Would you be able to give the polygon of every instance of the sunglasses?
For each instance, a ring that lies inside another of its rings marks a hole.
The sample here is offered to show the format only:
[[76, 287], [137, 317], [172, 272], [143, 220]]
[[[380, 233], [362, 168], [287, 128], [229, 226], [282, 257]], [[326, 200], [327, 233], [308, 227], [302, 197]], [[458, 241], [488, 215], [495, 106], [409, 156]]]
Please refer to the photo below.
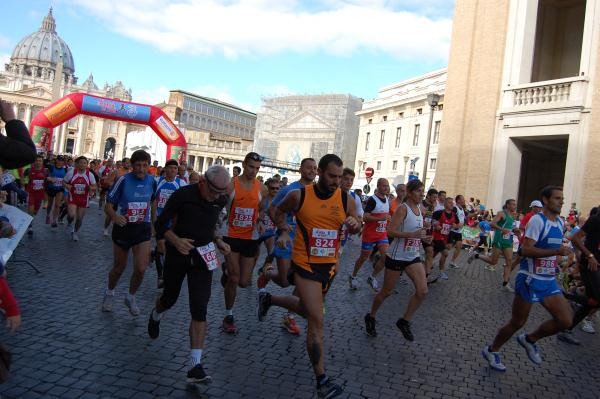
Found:
[[258, 154], [254, 152], [253, 152], [246, 154], [246, 160], [251, 160], [261, 162], [264, 160], [264, 157], [263, 157]]

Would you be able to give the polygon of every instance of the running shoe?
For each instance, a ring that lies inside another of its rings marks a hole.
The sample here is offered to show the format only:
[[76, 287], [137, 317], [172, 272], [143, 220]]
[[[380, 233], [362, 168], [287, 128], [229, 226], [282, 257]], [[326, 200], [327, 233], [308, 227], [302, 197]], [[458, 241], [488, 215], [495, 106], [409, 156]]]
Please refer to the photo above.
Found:
[[259, 291], [258, 295], [257, 314], [259, 321], [263, 321], [271, 305], [270, 300], [271, 296], [272, 295], [265, 291]]
[[317, 389], [318, 398], [328, 399], [336, 397], [342, 394], [344, 388], [334, 383], [332, 379], [326, 378], [325, 382], [319, 385]]
[[282, 322], [285, 329], [290, 333], [294, 335], [300, 335], [300, 328], [297, 324], [293, 315], [292, 315], [288, 313], [284, 314]]
[[72, 232], [71, 234], [73, 242], [74, 241], [79, 241], [79, 238], [77, 233]]
[[33, 235], [33, 230], [30, 226], [30, 228], [28, 228], [27, 234], [29, 235]]
[[502, 363], [499, 352], [492, 352], [489, 350], [489, 346], [486, 345], [482, 350], [481, 353], [484, 358], [492, 369], [503, 372], [506, 371], [506, 366]]
[[105, 228], [103, 232], [103, 236], [106, 237], [110, 236], [109, 235], [109, 228]]
[[581, 330], [587, 333], [591, 334], [595, 334], [596, 331], [595, 330], [592, 320], [588, 317], [584, 319], [581, 324]]
[[188, 371], [187, 376], [187, 383], [200, 383], [207, 384], [212, 382], [212, 378], [206, 374], [201, 364], [198, 364]]
[[454, 263], [455, 262], [450, 262], [449, 265], [450, 268], [454, 269], [458, 269], [459, 267], [460, 266]]
[[581, 343], [573, 334], [571, 330], [566, 330], [562, 332], [559, 332], [557, 335], [558, 340], [559, 340], [566, 343], [574, 345], [580, 345]]
[[268, 271], [272, 270], [272, 266], [262, 268], [262, 272], [259, 273], [257, 280], [257, 287], [259, 290], [264, 289], [267, 285], [269, 281], [267, 273], [268, 273]]
[[377, 279], [371, 276], [370, 275], [367, 279], [367, 282], [376, 293], [379, 289], [379, 284]]
[[406, 340], [410, 341], [414, 341], [414, 337], [410, 327], [410, 322], [402, 318], [399, 318], [396, 324], [397, 327], [401, 332]]
[[370, 336], [375, 337], [377, 336], [376, 327], [376, 322], [375, 318], [371, 317], [370, 313], [367, 313], [364, 318], [365, 322], [366, 333]]
[[521, 333], [517, 338], [517, 342], [525, 349], [528, 356], [530, 360], [534, 363], [538, 365], [542, 363], [542, 359], [537, 346], [535, 343], [531, 343], [527, 341], [525, 333]]
[[467, 262], [468, 264], [472, 264], [472, 263], [475, 258], [476, 252], [474, 247], [471, 247], [468, 251], [467, 256], [468, 254]]
[[234, 334], [237, 332], [237, 328], [234, 322], [234, 317], [231, 315], [227, 315], [224, 319], [222, 323], [222, 327], [223, 331], [227, 333]]
[[349, 288], [352, 290], [357, 290], [358, 288], [358, 278], [351, 275], [349, 277]]
[[448, 280], [449, 278], [449, 277], [446, 272], [440, 272], [440, 279], [444, 280]]
[[105, 312], [112, 312], [113, 308], [113, 306], [114, 294], [110, 294], [106, 292], [105, 292], [103, 301], [102, 306], [102, 311]]
[[430, 274], [426, 276], [427, 278], [427, 285], [433, 284], [433, 283], [437, 282], [440, 276], [439, 274], [436, 275]]
[[502, 288], [504, 291], [513, 293], [515, 292], [513, 287], [511, 285], [509, 281], [507, 284], [502, 286]]
[[152, 316], [153, 313], [155, 309], [154, 308], [150, 314], [150, 315], [147, 328], [149, 337], [153, 339], [154, 339], [158, 338], [160, 331], [160, 320], [158, 321], [154, 320]]
[[492, 266], [487, 264], [484, 266], [484, 270], [485, 268], [486, 270], [494, 272], [496, 270], [495, 266]]
[[140, 310], [136, 303], [136, 301], [135, 296], [131, 295], [126, 295], [124, 299], [124, 304], [128, 307], [129, 311], [133, 316], [137, 316], [140, 314]]

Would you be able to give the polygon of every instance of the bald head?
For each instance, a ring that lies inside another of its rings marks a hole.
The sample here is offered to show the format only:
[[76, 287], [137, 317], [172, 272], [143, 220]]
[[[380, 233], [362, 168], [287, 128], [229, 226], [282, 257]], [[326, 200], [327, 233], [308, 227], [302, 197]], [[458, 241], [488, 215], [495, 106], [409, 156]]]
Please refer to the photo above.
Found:
[[377, 193], [381, 196], [387, 196], [390, 192], [390, 187], [389, 182], [387, 179], [383, 178], [379, 178], [377, 181]]

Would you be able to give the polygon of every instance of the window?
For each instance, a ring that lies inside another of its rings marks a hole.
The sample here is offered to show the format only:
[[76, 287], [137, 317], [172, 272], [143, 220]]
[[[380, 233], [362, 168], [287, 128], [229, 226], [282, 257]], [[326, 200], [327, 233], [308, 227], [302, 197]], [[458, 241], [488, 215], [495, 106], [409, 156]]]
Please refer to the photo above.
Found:
[[368, 119], [368, 124], [372, 124], [372, 119]]
[[380, 150], [384, 148], [385, 132], [385, 130], [381, 130], [380, 135], [379, 148]]
[[118, 122], [112, 121], [113, 122], [109, 122], [109, 132], [112, 136], [113, 135], [117, 134], [118, 126]]
[[400, 147], [401, 131], [401, 127], [397, 127], [395, 142], [395, 148], [399, 148]]
[[398, 162], [397, 160], [394, 160], [392, 166], [392, 170], [397, 170]]
[[437, 110], [442, 111], [443, 109], [443, 104], [438, 104], [437, 106]]
[[431, 170], [435, 170], [436, 168], [437, 163], [437, 159], [435, 158], [431, 158], [429, 164], [429, 169]]
[[399, 112], [398, 114], [398, 118], [404, 118], [404, 112]]
[[381, 166], [382, 162], [381, 161], [377, 161], [377, 170], [381, 170]]
[[90, 119], [88, 122], [87, 130], [94, 130], [95, 123], [93, 119]]
[[417, 110], [416, 110], [418, 115], [421, 115], [422, 113], [422, 108], [417, 108]]
[[435, 124], [432, 144], [438, 144], [439, 142], [440, 129], [441, 121], [436, 121]]
[[414, 133], [412, 146], [418, 146], [419, 141], [420, 125], [421, 124], [416, 124], [414, 128]]
[[369, 149], [370, 136], [370, 132], [367, 132], [366, 135], [365, 147], [365, 151], [368, 151]]
[[387, 115], [384, 115], [382, 119], [384, 122], [387, 121]]

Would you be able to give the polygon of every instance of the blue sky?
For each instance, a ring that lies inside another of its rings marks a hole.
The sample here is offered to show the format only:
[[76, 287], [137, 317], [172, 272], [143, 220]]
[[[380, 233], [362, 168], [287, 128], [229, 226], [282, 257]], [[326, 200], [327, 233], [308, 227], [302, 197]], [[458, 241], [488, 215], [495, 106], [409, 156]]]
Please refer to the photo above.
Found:
[[454, 0], [307, 0], [51, 0], [21, 0], [4, 3], [3, 14], [7, 16], [0, 25], [0, 56], [4, 64], [20, 38], [37, 30], [52, 4], [59, 34], [67, 43], [74, 55], [76, 74], [82, 83], [91, 72], [98, 86], [119, 80], [132, 89], [135, 101], [155, 103], [167, 98], [169, 89], [182, 89], [217, 98], [254, 111], [260, 107], [261, 96], [289, 94], [349, 93], [368, 100], [374, 98], [382, 87], [447, 65]]

